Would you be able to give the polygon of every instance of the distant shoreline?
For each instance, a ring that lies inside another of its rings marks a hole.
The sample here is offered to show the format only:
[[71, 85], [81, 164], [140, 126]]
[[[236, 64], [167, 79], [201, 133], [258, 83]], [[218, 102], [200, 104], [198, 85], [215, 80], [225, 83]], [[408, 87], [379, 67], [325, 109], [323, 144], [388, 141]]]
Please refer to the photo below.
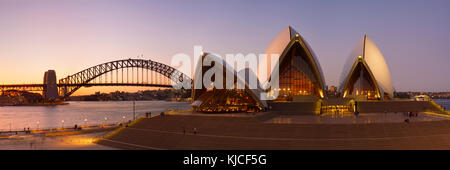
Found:
[[51, 106], [62, 105], [66, 105], [70, 103], [64, 102], [58, 102], [56, 103], [36, 103], [20, 104], [0, 104], [0, 108], [2, 106]]

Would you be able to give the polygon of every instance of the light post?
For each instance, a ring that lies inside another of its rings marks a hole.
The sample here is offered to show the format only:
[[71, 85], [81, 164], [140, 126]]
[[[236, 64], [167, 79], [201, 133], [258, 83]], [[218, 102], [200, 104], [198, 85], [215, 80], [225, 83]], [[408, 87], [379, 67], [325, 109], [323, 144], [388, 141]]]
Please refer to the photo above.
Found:
[[133, 120], [135, 120], [136, 119], [135, 114], [135, 101], [133, 101]]
[[122, 119], [123, 117], [123, 122], [125, 122], [125, 118], [127, 117], [123, 116]]
[[105, 121], [104, 126], [106, 125], [107, 117], [104, 118]]
[[37, 130], [39, 130], [39, 126], [40, 122], [38, 120], [37, 122]]
[[87, 127], [87, 121], [88, 121], [86, 117], [84, 120], [85, 127]]
[[62, 122], [62, 129], [64, 129], [64, 120], [60, 121]]

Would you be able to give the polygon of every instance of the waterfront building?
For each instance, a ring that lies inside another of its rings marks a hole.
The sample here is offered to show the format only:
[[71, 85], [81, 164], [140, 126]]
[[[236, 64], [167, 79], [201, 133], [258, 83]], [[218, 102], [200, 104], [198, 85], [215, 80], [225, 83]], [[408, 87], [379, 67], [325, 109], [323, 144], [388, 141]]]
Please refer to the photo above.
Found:
[[[267, 63], [270, 63], [270, 58], [273, 53], [279, 55], [278, 64], [269, 66], [272, 71], [277, 65], [279, 68], [279, 89], [272, 88], [270, 94], [274, 94], [274, 91], [278, 91], [278, 96], [275, 101], [291, 102], [300, 101], [313, 101], [324, 97], [325, 83], [323, 72], [314, 52], [313, 51], [310, 46], [300, 34], [291, 27], [289, 26], [276, 36], [267, 48], [265, 52], [267, 55]], [[267, 84], [273, 77], [267, 76], [270, 80], [264, 80], [261, 77], [262, 84]]]
[[366, 35], [357, 43], [357, 44], [348, 58], [341, 73], [339, 89], [344, 98], [353, 98], [359, 100], [386, 100], [393, 99], [394, 95], [393, 96], [394, 91], [388, 66], [381, 52], [372, 40]]
[[[245, 74], [239, 74], [223, 59], [213, 54], [207, 53], [203, 53], [199, 60], [195, 70], [194, 80], [200, 80], [201, 85], [201, 89], [192, 89], [192, 99], [193, 103], [191, 105], [195, 111], [210, 113], [227, 112], [257, 112], [265, 110], [267, 108], [267, 104], [264, 100], [260, 100], [260, 95], [262, 91], [258, 89], [251, 89], [249, 86], [249, 79], [257, 77], [250, 69], [239, 70]], [[214, 67], [222, 72], [223, 76], [222, 75], [223, 80], [220, 80], [214, 75], [210, 77], [205, 75], [210, 69], [214, 69]], [[226, 86], [227, 81], [226, 80], [227, 74], [232, 76], [234, 80], [234, 89], [227, 89]], [[212, 83], [210, 87], [205, 87], [202, 80], [205, 78], [211, 78]], [[207, 60], [212, 61], [211, 66], [205, 66], [201, 63]], [[245, 88], [241, 89], [235, 87], [239, 83], [245, 84]], [[223, 88], [216, 88], [215, 83], [221, 83]], [[256, 79], [257, 86], [260, 82]], [[239, 76], [237, 75], [245, 75], [245, 77]]]

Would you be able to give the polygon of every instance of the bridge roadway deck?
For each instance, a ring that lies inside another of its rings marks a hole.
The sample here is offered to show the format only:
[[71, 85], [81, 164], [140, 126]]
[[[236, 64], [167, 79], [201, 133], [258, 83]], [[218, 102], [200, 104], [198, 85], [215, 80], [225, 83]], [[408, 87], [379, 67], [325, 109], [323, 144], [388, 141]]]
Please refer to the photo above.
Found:
[[[203, 150], [216, 149], [221, 150], [238, 149], [262, 150], [291, 149], [295, 150], [352, 149], [386, 149], [390, 150], [405, 149], [450, 149], [450, 120], [413, 122], [409, 123], [386, 123], [364, 124], [280, 124], [266, 123], [258, 117], [268, 117], [264, 115], [249, 116], [211, 115], [167, 115], [141, 119], [128, 128], [124, 128], [112, 135], [98, 142], [99, 144], [122, 149], [176, 149]], [[194, 128], [198, 128], [198, 134], [193, 133]]]

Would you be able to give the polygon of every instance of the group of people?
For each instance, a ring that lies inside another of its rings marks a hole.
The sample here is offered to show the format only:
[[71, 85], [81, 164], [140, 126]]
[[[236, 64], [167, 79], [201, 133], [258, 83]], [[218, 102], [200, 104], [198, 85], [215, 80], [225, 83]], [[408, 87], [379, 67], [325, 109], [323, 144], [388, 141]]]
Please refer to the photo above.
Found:
[[[198, 129], [196, 128], [194, 128], [193, 131], [194, 135], [198, 133]], [[186, 133], [186, 129], [187, 128], [183, 127], [183, 132], [184, 136]]]
[[26, 134], [30, 134], [31, 132], [29, 126], [28, 128], [24, 128], [24, 130], [23, 130]]
[[418, 117], [419, 112], [404, 112], [404, 115], [408, 117], [410, 117], [404, 120], [405, 123], [409, 123], [410, 122], [409, 118], [414, 117]]
[[404, 115], [410, 117], [418, 117], [418, 114], [420, 113], [416, 112], [404, 112]]
[[146, 112], [146, 118], [152, 117], [151, 116], [151, 112]]

